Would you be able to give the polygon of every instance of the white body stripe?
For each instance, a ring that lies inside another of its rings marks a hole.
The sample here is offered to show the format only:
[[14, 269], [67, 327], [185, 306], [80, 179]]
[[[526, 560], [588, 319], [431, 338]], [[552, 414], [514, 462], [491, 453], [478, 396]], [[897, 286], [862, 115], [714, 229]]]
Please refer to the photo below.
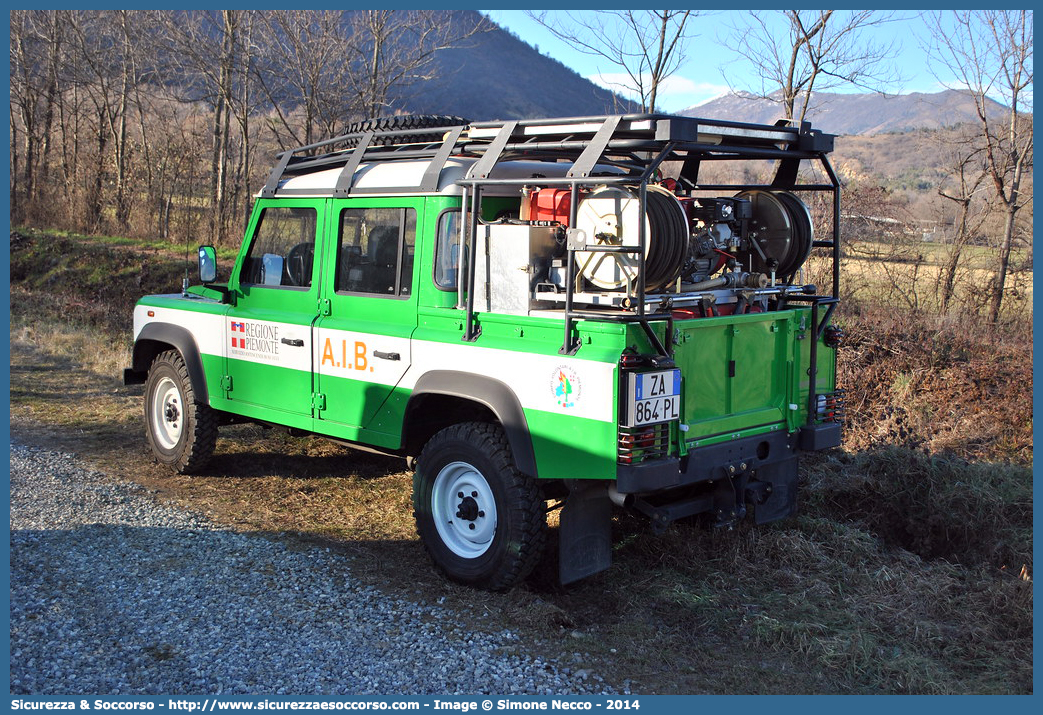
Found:
[[[295, 370], [311, 371], [311, 326], [234, 317], [184, 310], [138, 305], [134, 312], [134, 335], [136, 340], [145, 325], [152, 322], [179, 325], [192, 333], [200, 353], [262, 364], [274, 365]], [[283, 338], [290, 340], [303, 340], [303, 345], [299, 347], [282, 343]], [[242, 329], [233, 328], [233, 324], [241, 325]], [[153, 317], [147, 315], [152, 311]]]
[[[560, 356], [528, 353], [470, 345], [408, 339], [376, 334], [319, 328], [314, 342], [307, 326], [246, 319], [245, 323], [273, 328], [278, 338], [305, 340], [304, 347], [291, 347], [280, 344], [277, 361], [261, 352], [231, 348], [231, 323], [240, 321], [226, 316], [139, 305], [134, 313], [135, 339], [147, 322], [164, 322], [183, 326], [193, 334], [201, 353], [307, 371], [316, 365], [322, 374], [412, 390], [425, 373], [436, 370], [465, 372], [492, 378], [509, 385], [524, 408], [614, 423], [613, 389], [615, 365]], [[400, 361], [375, 358], [374, 350], [399, 353]], [[356, 343], [364, 345], [365, 370], [360, 370]], [[327, 338], [333, 352], [322, 364]], [[154, 311], [154, 318], [146, 317], [149, 310]]]
[[[222, 327], [225, 336], [222, 353], [225, 357], [253, 363], [273, 365], [294, 370], [312, 371], [312, 331], [311, 326], [238, 317], [225, 316]], [[299, 346], [282, 341], [302, 341]]]
[[[615, 365], [572, 358], [437, 342], [413, 341], [414, 363], [403, 379], [402, 386], [412, 389], [423, 374], [433, 370], [455, 370], [494, 378], [510, 386], [524, 408], [544, 411], [608, 422], [615, 422], [613, 395]], [[555, 391], [559, 383], [559, 370], [571, 384], [572, 394], [569, 406], [563, 406]]]
[[[392, 387], [397, 386], [411, 363], [411, 341], [405, 338], [325, 328], [317, 329], [318, 336], [314, 344], [314, 362], [320, 375], [320, 385], [322, 376], [354, 379]], [[385, 354], [398, 353], [399, 360], [376, 358], [375, 350]]]
[[[410, 340], [383, 335], [342, 330], [320, 329], [316, 347], [316, 364], [320, 365], [320, 373], [412, 390], [423, 375], [432, 371], [456, 371], [493, 378], [510, 386], [524, 408], [571, 415], [614, 423], [613, 390], [615, 365], [591, 361], [436, 341]], [[571, 384], [571, 396], [564, 404], [556, 395], [559, 368]], [[373, 350], [399, 353], [401, 360], [393, 362], [374, 358]], [[359, 370], [356, 362], [356, 345], [364, 346], [365, 370]], [[323, 353], [327, 338], [331, 345], [333, 366], [328, 355], [323, 365]]]
[[[184, 328], [193, 335], [200, 353], [225, 356], [223, 325], [226, 318], [221, 315], [143, 305], [137, 305], [134, 310], [134, 337], [136, 341], [145, 325], [153, 322], [177, 325]], [[153, 313], [153, 317], [148, 316], [149, 311]]]

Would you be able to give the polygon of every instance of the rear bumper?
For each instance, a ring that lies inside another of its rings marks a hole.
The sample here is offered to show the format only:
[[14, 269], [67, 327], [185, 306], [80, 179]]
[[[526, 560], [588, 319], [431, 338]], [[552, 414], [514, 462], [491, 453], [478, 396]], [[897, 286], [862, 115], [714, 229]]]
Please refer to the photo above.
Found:
[[[701, 514], [709, 514], [716, 526], [730, 526], [745, 518], [751, 509], [754, 523], [763, 524], [791, 516], [797, 509], [798, 473], [798, 450], [823, 449], [840, 444], [840, 423], [806, 426], [795, 433], [778, 431], [694, 449], [682, 458], [669, 458], [632, 465], [618, 465], [615, 491], [624, 496], [624, 502], [650, 518], [653, 530], [660, 531], [676, 520]], [[609, 526], [610, 486], [596, 480], [579, 480], [573, 484], [561, 516], [559, 550], [561, 583], [568, 583], [607, 568], [611, 561], [611, 536]]]
[[805, 426], [800, 429], [798, 445], [799, 449], [806, 451], [818, 451], [839, 446], [842, 440], [842, 425], [838, 422], [825, 422], [809, 426]]
[[649, 493], [731, 477], [740, 474], [753, 472], [792, 459], [799, 449], [823, 449], [839, 444], [839, 423], [834, 430], [831, 426], [816, 440], [810, 440], [800, 432], [790, 434], [783, 431], [750, 437], [690, 450], [686, 457], [661, 459], [634, 465], [618, 465], [616, 489], [621, 493], [636, 494]]

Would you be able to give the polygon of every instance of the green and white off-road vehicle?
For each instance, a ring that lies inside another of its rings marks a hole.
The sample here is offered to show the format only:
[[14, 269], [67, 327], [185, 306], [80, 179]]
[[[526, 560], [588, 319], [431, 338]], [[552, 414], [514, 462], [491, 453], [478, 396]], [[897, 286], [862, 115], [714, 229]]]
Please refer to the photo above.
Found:
[[[452, 579], [489, 589], [508, 588], [529, 574], [543, 551], [547, 511], [559, 507], [559, 578], [566, 584], [610, 566], [612, 505], [643, 512], [657, 530], [678, 519], [700, 514], [722, 527], [748, 515], [761, 524], [795, 512], [799, 452], [839, 445], [843, 404], [835, 383], [835, 349], [842, 334], [829, 322], [837, 301], [840, 186], [828, 160], [834, 138], [808, 126], [767, 126], [657, 114], [472, 123], [445, 117], [397, 117], [360, 123], [343, 137], [284, 152], [257, 197], [229, 282], [218, 284], [213, 248], [200, 247], [200, 284], [173, 295], [144, 296], [135, 308], [133, 361], [125, 382], [144, 384], [147, 437], [157, 459], [180, 472], [199, 471], [213, 452], [219, 425], [241, 421], [279, 425], [406, 458], [415, 469], [413, 502], [419, 536], [435, 563]], [[803, 265], [816, 246], [833, 265], [831, 295], [803, 283]], [[802, 194], [832, 198], [832, 236], [816, 239]], [[731, 182], [722, 177], [763, 173], [768, 166], [774, 179], [762, 186]], [[754, 171], [711, 171], [747, 161]]]

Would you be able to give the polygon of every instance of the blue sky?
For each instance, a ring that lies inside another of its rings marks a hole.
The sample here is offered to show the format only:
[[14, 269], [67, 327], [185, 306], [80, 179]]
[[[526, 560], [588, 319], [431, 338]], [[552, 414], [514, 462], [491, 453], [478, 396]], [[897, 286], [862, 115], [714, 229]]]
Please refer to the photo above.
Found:
[[[727, 91], [729, 78], [737, 89], [755, 90], [755, 80], [750, 68], [726, 41], [730, 27], [746, 11], [719, 11], [696, 19], [696, 35], [689, 45], [687, 60], [660, 91], [659, 110], [672, 112], [705, 102]], [[579, 52], [559, 39], [520, 10], [482, 10], [495, 22], [512, 31], [531, 45], [538, 46], [540, 52], [561, 62], [582, 75], [604, 86], [611, 85], [611, 74], [618, 71], [607, 60]], [[889, 93], [936, 92], [944, 88], [928, 69], [926, 55], [917, 36], [925, 34], [925, 26], [916, 13], [910, 11], [898, 14], [899, 19], [876, 31], [875, 37], [886, 42], [894, 40], [900, 48], [896, 63], [902, 76], [901, 81], [892, 83], [885, 88]], [[839, 88], [831, 91], [862, 91], [853, 88], [845, 90]]]

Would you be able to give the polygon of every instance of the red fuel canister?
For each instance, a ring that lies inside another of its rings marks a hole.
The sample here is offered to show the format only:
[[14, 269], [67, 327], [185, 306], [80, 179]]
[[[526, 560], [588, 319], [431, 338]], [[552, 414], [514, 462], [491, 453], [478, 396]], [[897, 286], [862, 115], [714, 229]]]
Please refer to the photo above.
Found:
[[571, 200], [571, 193], [569, 189], [544, 188], [532, 193], [530, 200], [530, 210], [529, 219], [536, 221], [556, 221], [564, 225], [568, 225]]

